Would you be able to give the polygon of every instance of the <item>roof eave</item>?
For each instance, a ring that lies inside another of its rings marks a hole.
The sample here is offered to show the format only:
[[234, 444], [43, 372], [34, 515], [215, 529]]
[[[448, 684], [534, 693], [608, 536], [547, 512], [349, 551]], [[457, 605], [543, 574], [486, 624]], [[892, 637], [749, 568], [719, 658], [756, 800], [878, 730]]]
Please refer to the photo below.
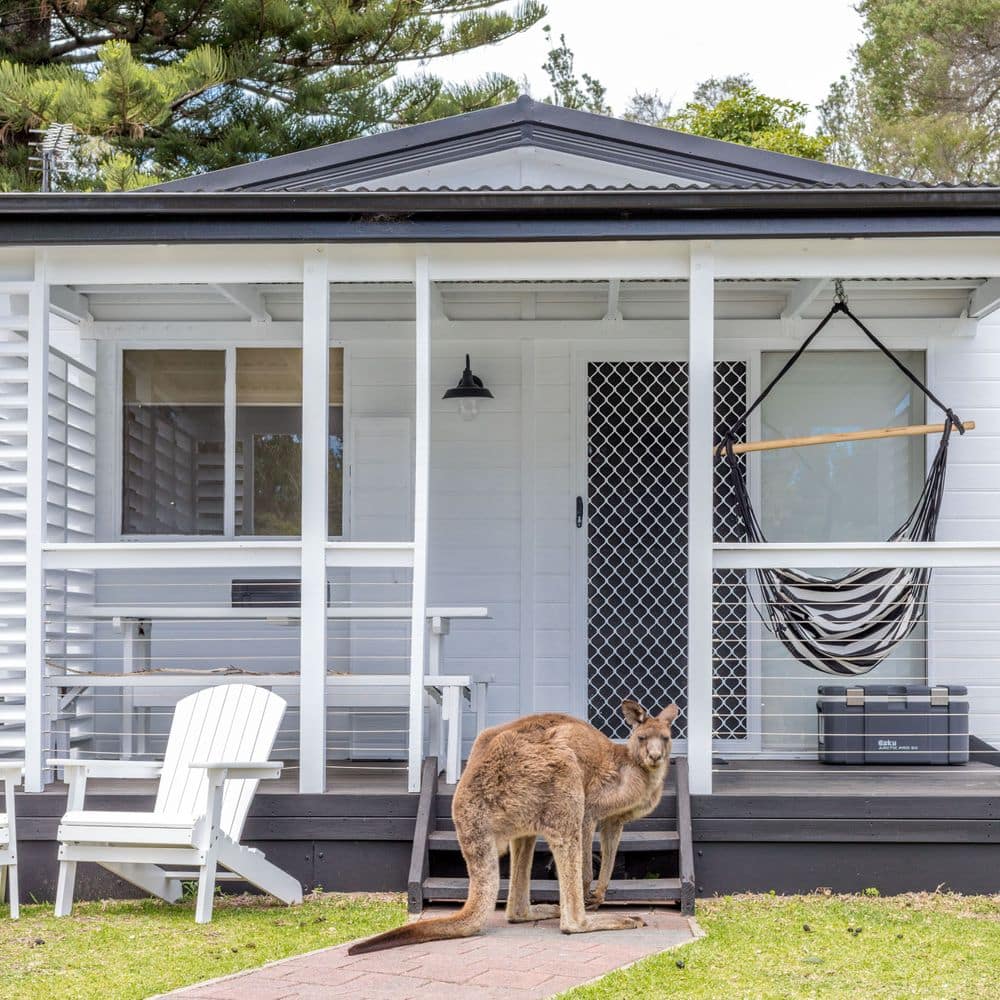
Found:
[[248, 193], [38, 194], [0, 194], [0, 244], [13, 245], [180, 242], [356, 242], [746, 238], [782, 236], [830, 237], [916, 235], [1000, 235], [1000, 188], [829, 188], [787, 189], [733, 189], [525, 191], [406, 191], [293, 194], [269, 192]]

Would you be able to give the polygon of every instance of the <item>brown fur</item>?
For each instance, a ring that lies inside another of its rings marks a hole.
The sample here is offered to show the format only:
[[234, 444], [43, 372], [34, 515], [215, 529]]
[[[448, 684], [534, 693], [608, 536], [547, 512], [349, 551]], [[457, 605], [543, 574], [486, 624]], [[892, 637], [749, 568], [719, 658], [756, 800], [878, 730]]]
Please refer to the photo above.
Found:
[[[624, 822], [649, 814], [660, 800], [668, 766], [671, 743], [670, 725], [678, 711], [672, 704], [654, 718], [633, 701], [625, 701], [622, 712], [632, 728], [627, 746], [618, 746], [592, 726], [570, 716], [553, 713], [530, 716], [484, 731], [476, 740], [453, 800], [453, 819], [469, 874], [469, 897], [459, 912], [447, 917], [415, 922], [358, 943], [348, 953], [357, 954], [428, 941], [479, 934], [496, 904], [500, 881], [499, 858], [510, 847], [510, 888], [506, 917], [514, 922], [559, 916], [563, 933], [642, 927], [642, 918], [625, 915], [586, 915], [585, 904], [597, 905], [604, 899]], [[560, 905], [540, 906], [530, 904], [530, 872], [535, 840], [544, 835], [555, 860], [559, 882]], [[602, 858], [597, 887], [586, 901], [592, 880], [592, 841], [596, 829], [600, 831]]]

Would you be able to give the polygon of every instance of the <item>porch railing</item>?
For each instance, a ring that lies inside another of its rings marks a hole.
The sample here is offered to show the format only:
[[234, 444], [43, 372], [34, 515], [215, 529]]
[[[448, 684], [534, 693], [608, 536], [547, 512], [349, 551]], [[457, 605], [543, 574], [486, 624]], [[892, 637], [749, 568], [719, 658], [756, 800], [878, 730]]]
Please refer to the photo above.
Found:
[[[974, 761], [980, 766], [1000, 761], [1000, 698], [1000, 542], [937, 542], [921, 543], [715, 544], [713, 554], [715, 577], [713, 608], [714, 652], [712, 660], [713, 724], [715, 760], [711, 770], [716, 785], [734, 772], [730, 762], [738, 760], [741, 774], [802, 774], [802, 761], [816, 761], [818, 744], [817, 688], [827, 685], [959, 685], [967, 687]], [[917, 596], [920, 621], [892, 653], [871, 672], [857, 676], [828, 674], [802, 664], [786, 649], [766, 620], [769, 616], [752, 570], [764, 568], [795, 568], [835, 577], [850, 568], [928, 567], [933, 571], [924, 593]], [[920, 770], [876, 763], [857, 768], [826, 767], [818, 781], [856, 781], [890, 772], [904, 782]], [[705, 740], [689, 742], [689, 753], [706, 753]], [[739, 583], [739, 600], [734, 600], [733, 579]], [[923, 719], [914, 721], [914, 733], [921, 730]]]
[[[273, 587], [273, 578], [300, 581], [303, 544], [299, 541], [194, 541], [156, 542], [51, 542], [42, 547], [46, 573], [97, 573], [96, 599], [68, 614], [54, 611], [47, 627], [58, 621], [95, 631], [94, 655], [86, 662], [65, 656], [59, 646], [50, 647], [46, 665], [49, 689], [59, 689], [65, 711], [69, 692], [103, 692], [96, 707], [92, 746], [100, 753], [153, 751], [161, 734], [160, 716], [170, 713], [184, 679], [164, 676], [190, 670], [189, 687], [218, 680], [218, 670], [248, 677], [263, 673], [271, 686], [283, 687], [282, 677], [288, 674], [289, 711], [279, 750], [301, 774], [304, 760], [339, 762], [344, 767], [366, 747], [370, 755], [396, 760], [396, 770], [408, 770], [410, 733], [424, 734], [423, 712], [415, 713], [396, 695], [387, 700], [373, 690], [367, 709], [360, 694], [353, 692], [350, 717], [338, 711], [336, 692], [330, 695], [332, 674], [396, 675], [407, 690], [414, 682], [411, 637], [413, 543], [386, 542], [329, 542], [325, 551], [325, 595], [319, 603], [326, 640], [323, 657], [312, 657], [302, 637], [308, 610], [304, 592], [272, 609], [234, 608], [230, 586], [235, 572], [264, 587]], [[162, 685], [153, 677], [142, 677], [141, 696], [114, 675], [134, 672], [138, 662], [163, 672]], [[149, 636], [136, 624], [161, 620], [155, 661], [150, 653]], [[318, 696], [329, 711], [303, 713], [300, 706], [314, 704]], [[424, 664], [415, 664], [423, 701]], [[80, 682], [76, 689], [69, 687], [70, 674]]]

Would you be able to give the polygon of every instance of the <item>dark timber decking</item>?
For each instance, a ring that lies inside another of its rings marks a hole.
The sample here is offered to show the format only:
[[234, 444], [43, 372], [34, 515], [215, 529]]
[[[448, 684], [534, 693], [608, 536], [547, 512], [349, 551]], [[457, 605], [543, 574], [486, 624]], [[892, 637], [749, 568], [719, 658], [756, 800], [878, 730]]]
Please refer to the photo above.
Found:
[[[884, 893], [934, 889], [943, 884], [966, 893], [1000, 893], [1000, 769], [977, 761], [960, 767], [831, 767], [808, 761], [733, 760], [715, 767], [713, 795], [691, 797], [697, 892], [702, 896], [738, 891], [800, 892], [826, 886], [840, 892], [875, 887]], [[418, 809], [418, 794], [408, 794], [398, 764], [332, 769], [326, 795], [298, 795], [293, 777], [260, 784], [243, 837], [308, 885], [347, 891], [406, 890]], [[17, 795], [23, 898], [52, 899], [55, 880], [56, 829], [65, 805], [65, 787], [55, 783], [42, 795]], [[152, 783], [91, 780], [86, 805], [96, 809], [150, 809], [155, 789]], [[80, 896], [124, 893], [121, 882], [89, 865], [79, 866]], [[669, 793], [650, 822], [632, 825], [633, 832], [676, 827], [675, 798]], [[449, 817], [452, 788], [441, 785], [433, 806], [438, 817]]]

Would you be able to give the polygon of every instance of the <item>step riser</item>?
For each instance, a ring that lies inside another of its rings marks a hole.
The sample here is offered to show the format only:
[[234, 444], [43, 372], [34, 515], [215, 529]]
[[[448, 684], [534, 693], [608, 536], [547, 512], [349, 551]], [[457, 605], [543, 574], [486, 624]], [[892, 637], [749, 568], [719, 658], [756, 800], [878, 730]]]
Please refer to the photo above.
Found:
[[[657, 830], [653, 836], [631, 839], [626, 831], [618, 848], [618, 854], [633, 853], [661, 853], [676, 852], [679, 848], [679, 839], [675, 833], [672, 837]], [[429, 846], [432, 851], [449, 852], [459, 852], [459, 846], [456, 835], [449, 831], [437, 831], [430, 836]], [[536, 843], [535, 854], [551, 855], [551, 851], [544, 839], [540, 838]], [[593, 850], [596, 854], [601, 849], [600, 840], [596, 837], [593, 842]]]

